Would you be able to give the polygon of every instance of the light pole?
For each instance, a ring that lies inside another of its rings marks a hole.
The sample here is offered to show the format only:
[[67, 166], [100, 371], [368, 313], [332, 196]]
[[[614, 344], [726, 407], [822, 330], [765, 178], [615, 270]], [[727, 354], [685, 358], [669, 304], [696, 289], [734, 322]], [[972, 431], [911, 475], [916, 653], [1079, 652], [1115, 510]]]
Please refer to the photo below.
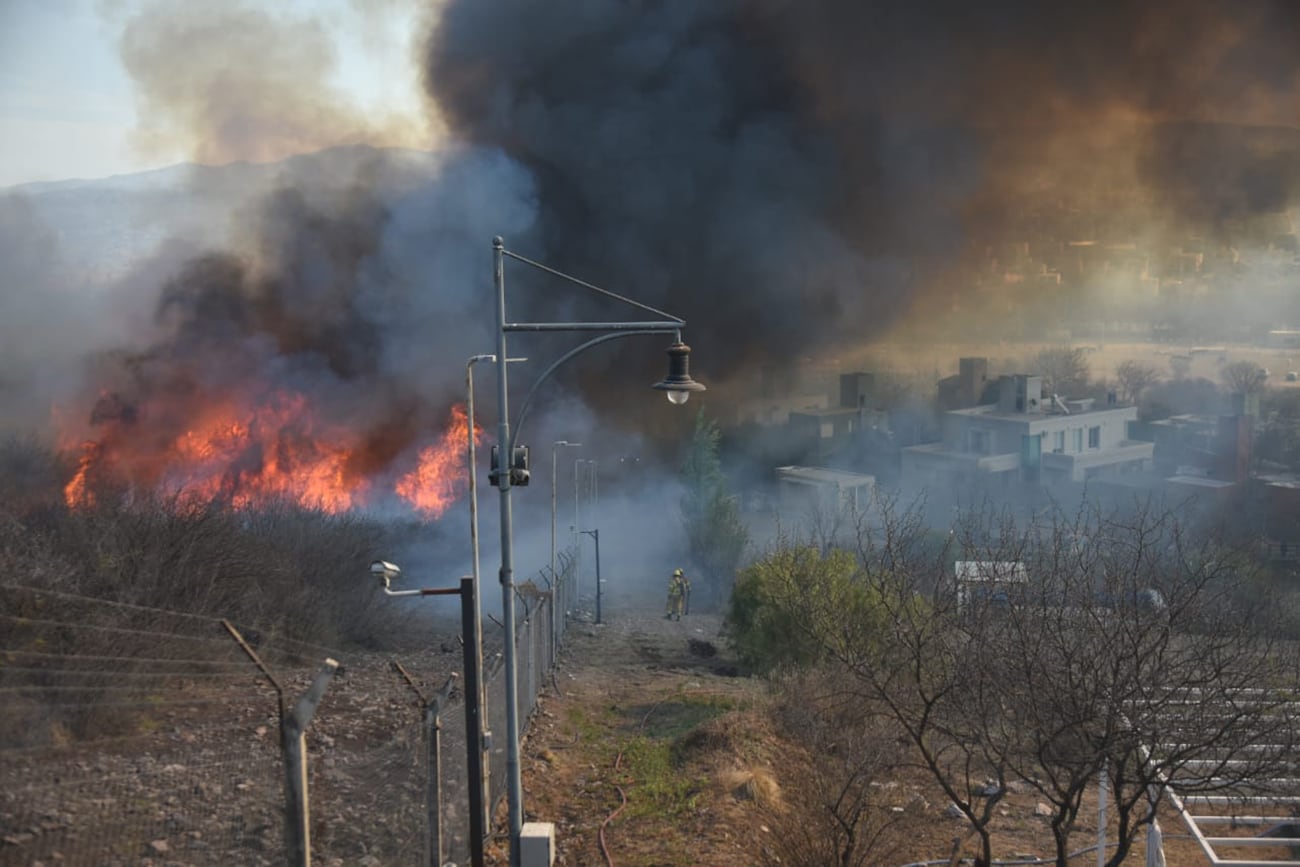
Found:
[[556, 570], [556, 555], [557, 491], [557, 452], [560, 447], [578, 448], [583, 444], [559, 440], [552, 443], [551, 501], [551, 535], [550, 570], [552, 585], [552, 627], [551, 641], [552, 659], [554, 659], [558, 644], [559, 626], [560, 618], [565, 616], [562, 603], [561, 582]]
[[480, 361], [496, 361], [497, 356], [489, 354], [481, 354], [469, 357], [466, 368], [469, 491], [472, 552], [472, 574], [476, 587], [479, 585], [480, 571], [477, 510], [476, 455], [473, 366]]
[[575, 463], [575, 512], [574, 537], [577, 553], [575, 569], [575, 600], [580, 596], [580, 566], [582, 559], [582, 554], [580, 540], [580, 534], [584, 532], [581, 527], [579, 503], [581, 498], [581, 481], [583, 477], [579, 470], [579, 466], [586, 465], [587, 471], [585, 478], [587, 482], [586, 487], [591, 514], [598, 514], [599, 504], [597, 484], [598, 480], [598, 462], [594, 459], [578, 459]]
[[586, 459], [579, 458], [574, 461], [574, 522], [572, 530], [575, 557], [574, 564], [574, 573], [573, 596], [575, 607], [580, 606], [582, 552], [581, 535], [581, 519], [582, 467], [590, 462]]
[[[670, 362], [669, 375], [652, 387], [666, 392], [671, 403], [684, 403], [692, 391], [704, 391], [704, 387], [689, 376], [689, 348], [681, 340], [682, 319], [611, 292], [505, 249], [502, 237], [493, 238], [494, 285], [496, 298], [497, 357], [508, 358], [507, 334], [511, 332], [603, 332], [563, 354], [537, 378], [521, 406], [513, 436], [510, 429], [507, 364], [497, 364], [498, 427], [496, 464], [492, 474], [493, 483], [499, 487], [501, 550], [500, 580], [502, 591], [507, 738], [507, 789], [511, 867], [520, 867], [519, 840], [523, 822], [523, 797], [519, 750], [517, 666], [515, 655], [515, 601], [512, 506], [510, 493], [514, 484], [528, 484], [529, 476], [527, 449], [516, 450], [515, 439], [539, 386], [562, 364], [584, 351], [611, 340], [639, 334], [673, 333], [674, 341], [668, 349]], [[504, 264], [506, 257], [662, 318], [658, 320], [631, 322], [508, 322], [506, 318]]]
[[[480, 354], [469, 357], [466, 366], [466, 407], [468, 439], [467, 460], [468, 465], [472, 559], [473, 603], [471, 645], [475, 658], [476, 671], [483, 672], [482, 647], [480, 561], [476, 472], [476, 436], [473, 367], [480, 362], [497, 362], [497, 356], [492, 354]], [[490, 780], [489, 754], [486, 739], [491, 735], [486, 726], [487, 716], [486, 685], [481, 677], [477, 679], [479, 693], [475, 713], [477, 719], [471, 722], [467, 734], [467, 742], [471, 741], [470, 732], [477, 734], [472, 738], [479, 752], [480, 780]], [[486, 829], [490, 811], [487, 797], [482, 799], [477, 808], [480, 817], [479, 830]], [[507, 363], [526, 361], [526, 358], [507, 358]], [[467, 701], [467, 708], [474, 704]]]
[[602, 621], [602, 600], [600, 556], [599, 528], [580, 531], [583, 533], [592, 536], [594, 541], [595, 559], [595, 582], [596, 586], [595, 607], [595, 623], [599, 625]]

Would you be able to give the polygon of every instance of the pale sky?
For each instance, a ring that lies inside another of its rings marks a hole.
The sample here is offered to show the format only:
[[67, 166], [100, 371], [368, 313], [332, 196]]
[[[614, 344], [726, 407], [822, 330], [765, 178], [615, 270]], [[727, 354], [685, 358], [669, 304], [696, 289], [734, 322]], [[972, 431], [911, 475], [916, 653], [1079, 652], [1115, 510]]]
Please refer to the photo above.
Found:
[[[323, 28], [334, 48], [334, 80], [328, 84], [364, 110], [414, 117], [422, 116], [417, 64], [412, 51], [429, 6], [414, 0], [298, 0], [256, 4], [236, 0], [29, 0], [0, 0], [0, 187], [34, 181], [101, 177], [170, 165], [192, 158], [182, 148], [144, 153], [139, 144], [136, 88], [121, 59], [119, 43], [126, 21], [158, 5], [246, 7], [312, 20]], [[421, 146], [418, 141], [376, 142]]]

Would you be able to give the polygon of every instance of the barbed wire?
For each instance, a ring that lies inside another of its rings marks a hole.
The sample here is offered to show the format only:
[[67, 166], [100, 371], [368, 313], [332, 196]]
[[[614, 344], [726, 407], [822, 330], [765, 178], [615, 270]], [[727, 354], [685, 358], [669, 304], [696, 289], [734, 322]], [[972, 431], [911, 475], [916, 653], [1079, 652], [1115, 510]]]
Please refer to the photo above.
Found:
[[232, 681], [238, 678], [257, 675], [251, 664], [246, 672], [179, 672], [127, 671], [104, 669], [93, 669], [79, 670], [45, 667], [30, 667], [5, 665], [0, 672], [6, 675], [17, 673], [21, 674], [25, 673], [38, 674], [54, 677], [69, 677], [156, 678], [160, 679], [177, 678], [193, 679], [202, 678], [215, 680], [222, 678]]
[[[18, 584], [0, 583], [0, 591], [34, 593], [96, 606], [107, 606], [124, 610], [191, 620], [219, 627], [223, 618], [148, 606], [100, 597], [89, 596], [51, 589]], [[274, 643], [294, 645], [323, 653], [327, 656], [336, 657], [340, 655], [339, 649], [279, 634], [273, 634]], [[242, 632], [265, 636], [265, 631], [249, 626], [233, 623]], [[68, 621], [68, 625], [80, 625]]]
[[[0, 756], [10, 760], [25, 754], [54, 754], [61, 753], [74, 754], [90, 746], [102, 748], [112, 746], [123, 746], [135, 742], [143, 743], [165, 738], [170, 740], [180, 736], [173, 730], [165, 732], [138, 733], [97, 736], [74, 741], [40, 744], [0, 746]], [[246, 718], [242, 721], [217, 725], [187, 725], [184, 735], [195, 738], [234, 733], [248, 733], [260, 725], [268, 725], [268, 730], [275, 730], [274, 725]], [[268, 716], [275, 716], [275, 710], [273, 705], [267, 705]]]
[[[177, 860], [198, 863], [247, 863], [249, 846], [274, 859], [283, 821], [279, 712], [276, 692], [223, 627], [221, 618], [11, 583], [0, 586], [0, 702], [0, 724], [27, 733], [0, 748], [0, 825], [24, 830], [11, 852], [29, 862], [61, 856], [70, 864], [115, 863], [118, 851], [153, 857], [156, 841], [169, 846]], [[345, 816], [378, 779], [384, 781], [387, 821], [367, 830], [345, 821], [313, 835], [312, 846], [322, 858], [349, 852], [359, 842], [390, 864], [419, 848], [425, 813], [418, 808], [428, 735], [403, 683], [386, 680], [366, 666], [371, 656], [344, 652], [261, 628], [235, 627], [270, 668], [287, 696], [317, 675], [314, 654], [355, 661], [361, 679], [336, 680], [330, 690], [358, 687], [358, 698], [325, 703], [308, 737], [313, 759], [337, 755], [347, 774], [332, 774], [310, 764], [312, 814]], [[452, 861], [466, 856], [465, 743], [462, 714], [443, 712], [443, 782], [453, 794], [443, 810]], [[556, 605], [540, 598], [517, 626], [522, 720], [529, 719], [549, 665], [549, 621], [538, 613]], [[491, 696], [484, 714], [489, 731], [505, 729], [503, 634], [487, 630], [483, 677]], [[489, 812], [505, 796], [504, 756], [493, 746], [492, 773], [485, 790]], [[453, 661], [431, 651], [411, 655], [423, 668], [442, 669]], [[117, 811], [124, 798], [160, 806], [158, 810]], [[202, 787], [203, 811], [165, 805], [190, 803], [197, 786]], [[364, 737], [374, 726], [401, 737]], [[430, 673], [416, 681], [433, 683], [442, 675]]]
[[167, 640], [191, 641], [218, 644], [229, 646], [230, 642], [228, 638], [167, 633], [154, 630], [135, 629], [127, 627], [98, 625], [75, 621], [66, 621], [29, 618], [20, 616], [0, 614], [0, 619], [25, 626], [54, 627], [89, 630], [119, 634], [161, 638]]
[[[128, 773], [114, 774], [97, 773], [92, 777], [51, 780], [47, 782], [33, 782], [21, 784], [10, 789], [10, 794], [18, 792], [29, 793], [52, 792], [65, 788], [82, 786], [88, 780], [93, 780], [97, 785], [137, 781], [141, 777], [138, 772], [133, 771]], [[207, 761], [195, 762], [191, 761], [163, 764], [150, 772], [156, 776], [163, 776], [173, 772], [166, 769], [171, 765], [181, 765], [187, 773], [224, 768], [231, 765], [230, 756], [238, 756], [244, 758], [238, 750], [232, 749], [222, 757]]]
[[98, 605], [105, 605], [117, 608], [155, 614], [160, 614], [210, 623], [219, 624], [220, 619], [210, 616], [140, 605], [101, 597], [94, 597], [46, 588], [4, 583], [0, 583], [0, 590], [33, 593]]
[[187, 707], [230, 704], [232, 702], [250, 700], [266, 700], [268, 693], [257, 694], [225, 695], [219, 698], [209, 699], [192, 698], [188, 699], [166, 700], [162, 699], [133, 702], [98, 701], [94, 702], [44, 702], [41, 706], [48, 709], [64, 709], [132, 708], [153, 709], [164, 707]]
[[247, 661], [182, 658], [171, 658], [124, 656], [97, 654], [67, 654], [11, 648], [7, 648], [0, 652], [7, 656], [17, 656], [47, 659], [69, 659], [106, 662], [143, 662], [161, 664], [223, 666], [229, 668], [242, 670], [252, 668]]

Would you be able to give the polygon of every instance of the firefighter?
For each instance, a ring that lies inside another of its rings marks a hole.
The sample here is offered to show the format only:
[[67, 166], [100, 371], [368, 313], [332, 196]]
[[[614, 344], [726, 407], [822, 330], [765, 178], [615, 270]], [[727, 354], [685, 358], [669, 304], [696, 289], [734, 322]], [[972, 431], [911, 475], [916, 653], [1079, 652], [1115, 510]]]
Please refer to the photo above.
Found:
[[667, 610], [664, 618], [669, 619], [680, 620], [683, 613], [688, 613], [689, 607], [690, 582], [686, 577], [682, 569], [678, 568], [674, 570], [669, 582]]

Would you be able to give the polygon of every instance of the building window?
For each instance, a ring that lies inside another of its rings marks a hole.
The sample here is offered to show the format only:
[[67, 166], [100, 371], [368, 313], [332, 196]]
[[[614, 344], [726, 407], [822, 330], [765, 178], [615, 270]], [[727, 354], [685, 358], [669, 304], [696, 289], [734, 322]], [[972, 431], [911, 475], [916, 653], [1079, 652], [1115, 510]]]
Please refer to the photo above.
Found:
[[1090, 449], [1099, 449], [1101, 444], [1101, 426], [1093, 426], [1089, 428], [1088, 435], [1088, 444]]
[[1053, 453], [1061, 454], [1065, 452], [1065, 430], [1055, 431], [1053, 435], [1053, 445], [1052, 449]]
[[1072, 431], [1072, 442], [1073, 452], [1078, 453], [1083, 451], [1083, 428], [1077, 428]]

